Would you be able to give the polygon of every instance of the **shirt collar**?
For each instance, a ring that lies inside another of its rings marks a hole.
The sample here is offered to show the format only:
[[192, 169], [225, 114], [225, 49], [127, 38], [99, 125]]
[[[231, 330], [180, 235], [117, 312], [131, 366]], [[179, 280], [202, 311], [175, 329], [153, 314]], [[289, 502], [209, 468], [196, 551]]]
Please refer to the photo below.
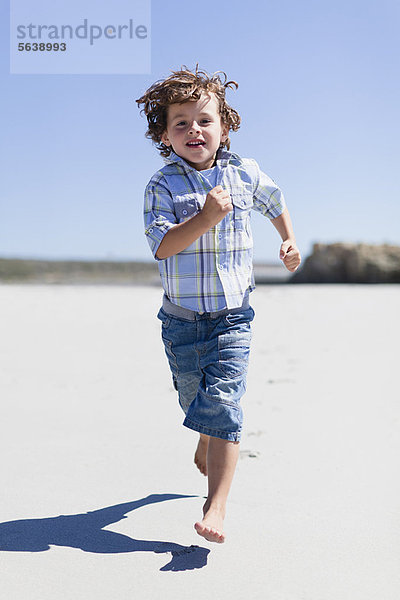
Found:
[[[170, 156], [164, 158], [164, 162], [168, 165], [177, 163], [182, 167], [188, 172], [194, 171], [196, 170], [187, 163], [182, 157], [178, 156], [175, 152], [171, 150]], [[225, 167], [228, 163], [233, 154], [223, 148], [219, 148], [217, 152], [216, 159], [216, 165], [220, 167]]]

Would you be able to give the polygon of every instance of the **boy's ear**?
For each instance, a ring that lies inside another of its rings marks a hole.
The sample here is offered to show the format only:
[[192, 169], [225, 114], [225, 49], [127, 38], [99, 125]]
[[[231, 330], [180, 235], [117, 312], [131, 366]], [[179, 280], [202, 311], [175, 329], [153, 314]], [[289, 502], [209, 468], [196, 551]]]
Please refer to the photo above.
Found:
[[161, 140], [166, 146], [170, 146], [171, 144], [167, 135], [167, 133], [165, 130], [161, 136]]
[[228, 125], [224, 125], [222, 126], [221, 137], [221, 142], [225, 142], [229, 135], [229, 127]]

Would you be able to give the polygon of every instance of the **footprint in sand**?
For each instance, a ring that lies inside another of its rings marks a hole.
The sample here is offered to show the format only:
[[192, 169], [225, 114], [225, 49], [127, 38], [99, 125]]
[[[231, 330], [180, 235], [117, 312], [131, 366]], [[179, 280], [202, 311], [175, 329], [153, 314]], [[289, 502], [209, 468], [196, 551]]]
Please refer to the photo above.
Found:
[[241, 450], [240, 453], [240, 457], [241, 459], [246, 458], [257, 458], [260, 456], [260, 452], [259, 451], [249, 450]]

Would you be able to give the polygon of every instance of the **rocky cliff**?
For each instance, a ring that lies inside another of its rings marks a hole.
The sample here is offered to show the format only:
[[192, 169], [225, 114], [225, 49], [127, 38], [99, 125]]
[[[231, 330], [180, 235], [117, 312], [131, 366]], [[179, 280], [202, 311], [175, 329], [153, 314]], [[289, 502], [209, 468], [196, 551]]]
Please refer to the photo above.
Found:
[[290, 283], [400, 283], [400, 246], [388, 245], [389, 244], [376, 245], [345, 243], [324, 244], [316, 243], [313, 247], [312, 253], [304, 262], [303, 266], [290, 278]]

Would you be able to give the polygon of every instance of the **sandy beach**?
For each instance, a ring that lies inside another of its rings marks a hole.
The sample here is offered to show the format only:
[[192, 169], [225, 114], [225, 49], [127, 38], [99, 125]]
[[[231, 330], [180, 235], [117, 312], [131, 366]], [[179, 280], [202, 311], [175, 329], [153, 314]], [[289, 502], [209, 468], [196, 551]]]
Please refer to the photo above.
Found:
[[400, 415], [398, 387], [400, 285], [288, 285], [258, 286], [250, 301], [256, 312], [247, 394], [243, 399], [245, 426], [239, 461], [228, 503], [225, 545], [210, 544], [196, 534], [192, 525], [200, 516], [207, 483], [193, 463], [197, 434], [182, 427], [182, 417], [160, 340], [160, 325], [156, 317], [162, 293], [158, 287], [1, 285], [0, 292], [1, 479], [3, 488], [0, 533], [1, 592], [9, 600], [120, 600], [166, 598], [241, 600], [397, 600], [400, 596]]

